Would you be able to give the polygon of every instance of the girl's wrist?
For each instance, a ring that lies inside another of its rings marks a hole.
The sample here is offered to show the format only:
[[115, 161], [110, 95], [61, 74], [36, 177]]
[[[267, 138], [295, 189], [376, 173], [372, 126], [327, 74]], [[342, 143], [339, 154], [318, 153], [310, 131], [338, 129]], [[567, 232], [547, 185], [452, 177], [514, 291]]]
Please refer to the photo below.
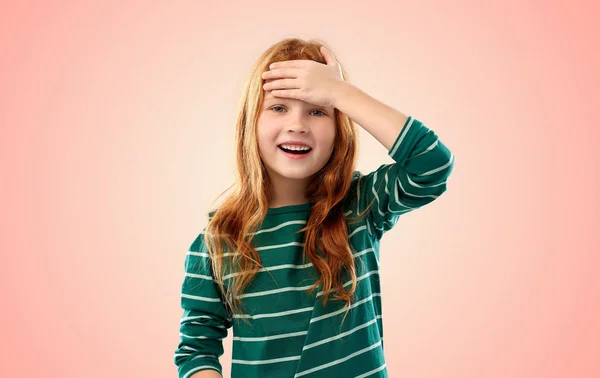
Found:
[[334, 92], [334, 102], [332, 106], [343, 112], [344, 112], [345, 106], [349, 101], [349, 97], [353, 96], [353, 93], [356, 89], [356, 87], [350, 83], [345, 81], [339, 81], [336, 87], [335, 85], [333, 92]]

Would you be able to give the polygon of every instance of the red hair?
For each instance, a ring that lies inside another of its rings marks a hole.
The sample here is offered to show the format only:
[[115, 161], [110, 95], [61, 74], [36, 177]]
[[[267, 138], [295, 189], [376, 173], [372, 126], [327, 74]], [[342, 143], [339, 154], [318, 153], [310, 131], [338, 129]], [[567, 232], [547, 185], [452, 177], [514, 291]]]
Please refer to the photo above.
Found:
[[[213, 274], [232, 312], [241, 314], [241, 303], [239, 297], [261, 267], [260, 256], [251, 244], [252, 236], [267, 214], [270, 188], [266, 170], [260, 158], [257, 141], [257, 122], [264, 98], [262, 73], [274, 62], [301, 59], [311, 60], [321, 63], [326, 63], [319, 50], [322, 42], [289, 38], [272, 45], [259, 57], [249, 73], [239, 108], [236, 126], [237, 176], [233, 192], [229, 194], [215, 211], [206, 228], [205, 241], [212, 262]], [[353, 255], [349, 245], [346, 221], [343, 211], [343, 201], [350, 187], [356, 163], [358, 135], [355, 123], [343, 113], [335, 109], [336, 133], [332, 155], [324, 167], [314, 175], [305, 194], [312, 206], [306, 225], [301, 231], [305, 231], [304, 256], [309, 258], [321, 278], [307, 291], [311, 292], [321, 284], [324, 293], [323, 306], [327, 303], [330, 291], [334, 292], [334, 298], [349, 304], [356, 288], [356, 275]], [[228, 266], [236, 274], [226, 287], [222, 278]], [[346, 289], [342, 282], [344, 270], [350, 275], [352, 284]], [[236, 252], [224, 257], [225, 249]], [[342, 67], [342, 78], [347, 81], [347, 75]]]

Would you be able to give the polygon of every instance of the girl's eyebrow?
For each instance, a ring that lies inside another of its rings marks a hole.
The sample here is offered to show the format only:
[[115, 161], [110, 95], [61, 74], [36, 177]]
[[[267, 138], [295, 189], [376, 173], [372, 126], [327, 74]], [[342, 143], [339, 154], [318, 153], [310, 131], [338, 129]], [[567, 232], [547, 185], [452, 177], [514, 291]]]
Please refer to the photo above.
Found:
[[[263, 102], [265, 103], [270, 102], [279, 102], [284, 103], [289, 102], [287, 101], [291, 99], [286, 98], [276, 97], [265, 97]], [[312, 108], [313, 109], [321, 109], [325, 111], [328, 109], [326, 107], [312, 104], [308, 104], [305, 106], [308, 106]]]
[[265, 96], [264, 101], [285, 101], [289, 100], [287, 98], [277, 97], [270, 95], [269, 96]]

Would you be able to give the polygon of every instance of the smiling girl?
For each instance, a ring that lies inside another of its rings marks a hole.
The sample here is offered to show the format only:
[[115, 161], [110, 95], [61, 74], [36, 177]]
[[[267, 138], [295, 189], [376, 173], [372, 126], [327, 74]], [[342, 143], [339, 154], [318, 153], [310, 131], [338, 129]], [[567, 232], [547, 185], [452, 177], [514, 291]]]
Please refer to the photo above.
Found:
[[[380, 241], [384, 233], [393, 228], [400, 216], [432, 202], [446, 191], [448, 178], [454, 167], [454, 156], [433, 131], [419, 121], [376, 100], [348, 82], [343, 68], [330, 50], [321, 42], [286, 39], [266, 49], [253, 67], [243, 94], [236, 130], [237, 178], [233, 190], [218, 208], [208, 213], [208, 224], [192, 243], [185, 259], [185, 273], [181, 294], [180, 341], [174, 356], [180, 378], [201, 378], [220, 377], [222, 367], [219, 361], [229, 328], [233, 329], [231, 377], [236, 378], [304, 377], [309, 378], [387, 377], [383, 343], [382, 303], [379, 271]], [[380, 142], [394, 161], [366, 174], [356, 171], [358, 132], [357, 123]]]

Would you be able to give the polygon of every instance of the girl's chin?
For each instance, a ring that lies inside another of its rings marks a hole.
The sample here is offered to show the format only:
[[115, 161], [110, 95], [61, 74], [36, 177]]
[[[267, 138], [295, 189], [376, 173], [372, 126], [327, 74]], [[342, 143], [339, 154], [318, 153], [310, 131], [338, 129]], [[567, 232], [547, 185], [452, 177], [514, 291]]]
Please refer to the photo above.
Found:
[[284, 179], [295, 180], [303, 180], [311, 178], [311, 176], [313, 176], [316, 171], [312, 170], [305, 169], [297, 170], [282, 169], [280, 170], [276, 170], [277, 175]]

